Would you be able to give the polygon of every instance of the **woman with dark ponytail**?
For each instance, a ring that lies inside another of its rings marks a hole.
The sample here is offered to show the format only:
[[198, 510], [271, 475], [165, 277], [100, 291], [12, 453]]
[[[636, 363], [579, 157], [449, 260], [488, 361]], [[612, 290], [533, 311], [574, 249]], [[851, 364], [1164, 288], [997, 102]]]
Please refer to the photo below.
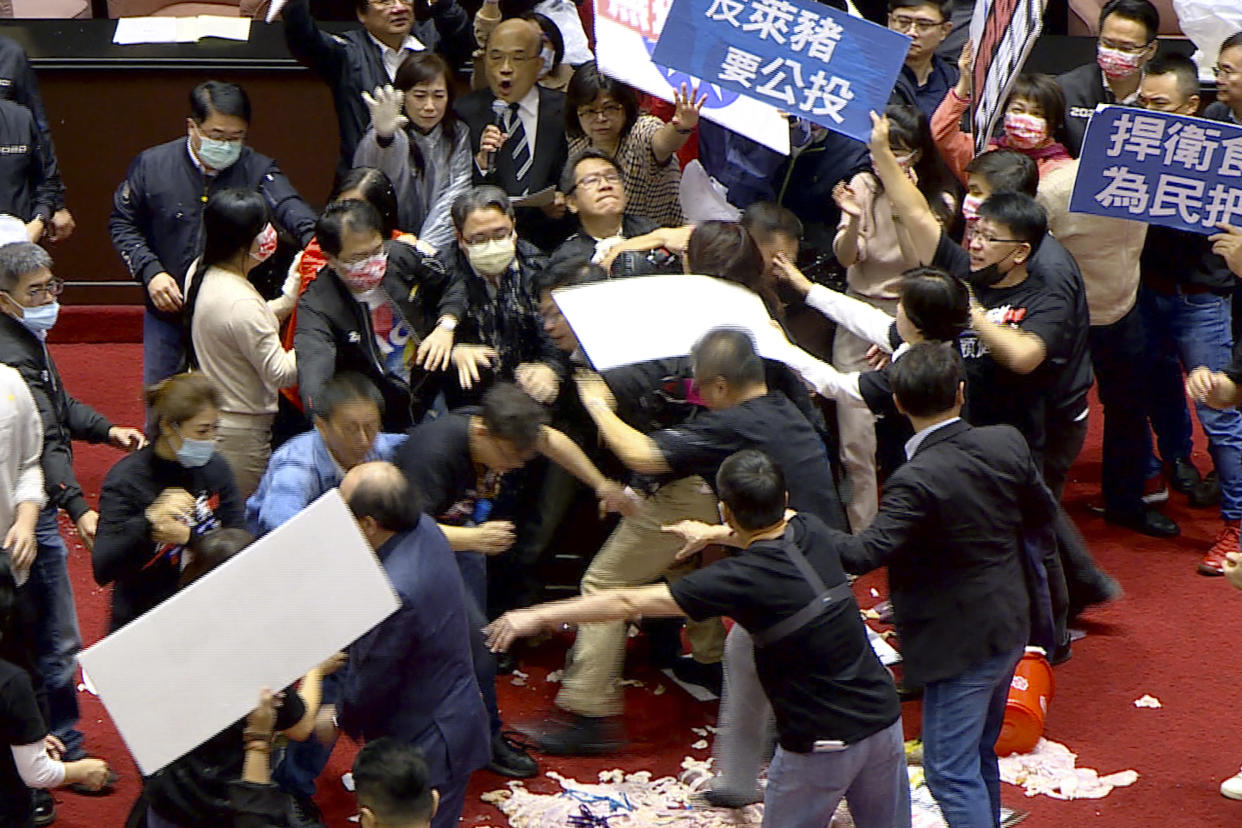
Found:
[[277, 408], [277, 391], [297, 381], [296, 353], [280, 344], [279, 322], [266, 301], [247, 278], [251, 270], [274, 253], [277, 241], [263, 196], [254, 190], [226, 189], [213, 193], [203, 212], [205, 248], [187, 299], [186, 312], [190, 335], [187, 351], [192, 364], [212, 379], [220, 391], [220, 422], [215, 445], [232, 467], [243, 498], [254, 492], [270, 458], [271, 428]]

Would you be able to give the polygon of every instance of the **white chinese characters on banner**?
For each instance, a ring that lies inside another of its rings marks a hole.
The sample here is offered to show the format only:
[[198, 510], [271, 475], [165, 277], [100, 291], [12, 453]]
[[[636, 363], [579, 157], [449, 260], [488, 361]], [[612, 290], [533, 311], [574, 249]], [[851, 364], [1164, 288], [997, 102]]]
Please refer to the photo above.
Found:
[[817, 65], [828, 65], [843, 34], [843, 28], [831, 18], [798, 8], [785, 0], [753, 0], [748, 5], [737, 0], [713, 0], [704, 17], [717, 22], [726, 22], [737, 29], [790, 48], [811, 63], [811, 71], [805, 71], [801, 61], [786, 57], [767, 60], [761, 56], [731, 45], [726, 48], [718, 75], [721, 81], [735, 82], [771, 100], [777, 107], [810, 115], [827, 116], [837, 123], [842, 123], [841, 111], [854, 97], [849, 81], [826, 72]]
[[[596, 61], [600, 71], [661, 99], [671, 102], [675, 90], [684, 82], [689, 88], [698, 85], [699, 79], [654, 63], [651, 56], [672, 4], [672, 0], [595, 0]], [[703, 85], [700, 90], [709, 96], [701, 116], [748, 137], [782, 154], [789, 154], [789, 125], [776, 106], [733, 93], [713, 85]], [[747, 5], [739, 0], [716, 0], [721, 15], [742, 15]], [[758, 76], [761, 59], [757, 58], [747, 77], [753, 82]], [[749, 21], [743, 17], [735, 22], [738, 27]], [[747, 68], [743, 62], [737, 70], [745, 74]], [[796, 25], [791, 36], [797, 36]]]
[[[1209, 187], [1205, 177], [1242, 176], [1242, 137], [1224, 138], [1221, 129], [1188, 122], [1179, 122], [1140, 113], [1124, 113], [1113, 123], [1105, 156], [1118, 162], [1102, 171], [1108, 183], [1092, 196], [1102, 207], [1124, 209], [1134, 215], [1155, 218], [1176, 217], [1186, 223], [1210, 229], [1242, 220], [1242, 187], [1230, 186], [1220, 181]], [[1126, 164], [1129, 159], [1138, 164], [1151, 160], [1161, 162], [1166, 169], [1157, 175], [1134, 169]]]

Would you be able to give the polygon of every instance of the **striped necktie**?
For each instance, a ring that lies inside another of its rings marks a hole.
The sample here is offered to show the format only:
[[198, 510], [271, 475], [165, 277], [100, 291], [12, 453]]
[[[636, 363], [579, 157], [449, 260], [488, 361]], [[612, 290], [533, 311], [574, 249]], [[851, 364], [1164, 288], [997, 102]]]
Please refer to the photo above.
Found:
[[519, 103], [510, 103], [505, 118], [505, 131], [508, 136], [507, 142], [512, 148], [511, 152], [515, 170], [517, 183], [525, 188], [526, 182], [533, 160], [527, 135], [522, 121], [518, 114]]

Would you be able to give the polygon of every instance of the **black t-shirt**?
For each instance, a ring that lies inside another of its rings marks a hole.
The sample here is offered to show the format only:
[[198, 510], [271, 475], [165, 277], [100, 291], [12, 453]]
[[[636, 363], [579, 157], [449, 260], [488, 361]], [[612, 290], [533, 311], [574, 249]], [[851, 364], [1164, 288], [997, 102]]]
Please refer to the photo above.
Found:
[[[833, 606], [806, 626], [755, 651], [757, 674], [775, 713], [780, 743], [786, 750], [809, 753], [815, 740], [839, 740], [852, 744], [883, 729], [899, 719], [900, 706], [892, 680], [871, 649], [855, 600], [846, 601]], [[784, 539], [758, 542], [738, 554], [696, 571], [669, 585], [674, 601], [692, 619], [728, 615], [752, 633], [762, 631], [800, 611], [816, 596], [812, 586], [805, 580], [785, 550]], [[829, 589], [846, 581], [834, 542], [823, 524], [812, 516], [797, 514], [785, 530]]]
[[843, 513], [837, 496], [825, 447], [817, 432], [793, 403], [780, 392], [771, 392], [729, 408], [703, 412], [687, 423], [650, 434], [676, 477], [699, 475], [715, 490], [715, 476], [722, 462], [736, 451], [751, 448], [764, 452], [779, 466], [785, 475], [791, 508], [814, 515], [835, 528], [845, 529]]
[[48, 732], [39, 711], [30, 678], [23, 670], [5, 660], [0, 660], [0, 826], [23, 828], [32, 824], [33, 810], [31, 793], [19, 775], [9, 746], [27, 745], [42, 740]]
[[469, 419], [478, 409], [464, 409], [416, 426], [409, 430], [407, 439], [396, 454], [395, 463], [406, 475], [419, 500], [423, 512], [435, 518], [443, 517], [451, 511], [457, 503], [473, 491], [479, 480], [469, 450]]
[[[1046, 439], [1045, 421], [1051, 412], [1066, 410], [1085, 395], [1085, 390], [1065, 391], [1080, 384], [1079, 374], [1085, 370], [1089, 387], [1091, 370], [1084, 354], [1077, 352], [1080, 328], [1086, 320], [1076, 318], [1077, 309], [1066, 282], [1049, 284], [1040, 276], [1032, 273], [1020, 284], [1006, 288], [973, 287], [975, 296], [990, 319], [1038, 336], [1045, 344], [1047, 358], [1030, 374], [1020, 375], [997, 363], [976, 332], [968, 330], [957, 339], [966, 370], [966, 418], [974, 425], [1010, 424], [1024, 434], [1033, 453], [1041, 457]], [[932, 263], [960, 276], [969, 275], [969, 254], [943, 233]], [[1069, 371], [1068, 379], [1062, 379], [1062, 373]]]
[[1065, 307], [1065, 322], [1059, 329], [1062, 335], [1056, 343], [1046, 340], [1048, 361], [1053, 372], [1049, 413], [1053, 419], [1077, 419], [1088, 408], [1087, 395], [1093, 381], [1088, 342], [1090, 323], [1085, 288], [1079, 267], [1071, 254], [1057, 239], [1048, 234], [1027, 266], [1031, 275], [1042, 280], [1047, 291], [1057, 296]]

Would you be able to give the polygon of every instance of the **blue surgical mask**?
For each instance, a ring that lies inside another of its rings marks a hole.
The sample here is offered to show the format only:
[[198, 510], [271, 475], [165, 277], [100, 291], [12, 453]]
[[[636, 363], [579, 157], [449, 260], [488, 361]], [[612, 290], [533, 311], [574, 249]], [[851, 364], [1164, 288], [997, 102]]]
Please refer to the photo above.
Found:
[[196, 440], [182, 436], [182, 444], [176, 451], [177, 459], [182, 466], [188, 468], [198, 468], [207, 464], [215, 452], [214, 440]]
[[60, 306], [58, 302], [54, 301], [47, 304], [31, 307], [23, 308], [22, 324], [35, 335], [41, 339], [45, 338], [47, 334], [57, 322]]
[[201, 135], [198, 155], [203, 164], [217, 171], [226, 169], [234, 164], [240, 157], [242, 146], [242, 140], [230, 141], [212, 139]]

